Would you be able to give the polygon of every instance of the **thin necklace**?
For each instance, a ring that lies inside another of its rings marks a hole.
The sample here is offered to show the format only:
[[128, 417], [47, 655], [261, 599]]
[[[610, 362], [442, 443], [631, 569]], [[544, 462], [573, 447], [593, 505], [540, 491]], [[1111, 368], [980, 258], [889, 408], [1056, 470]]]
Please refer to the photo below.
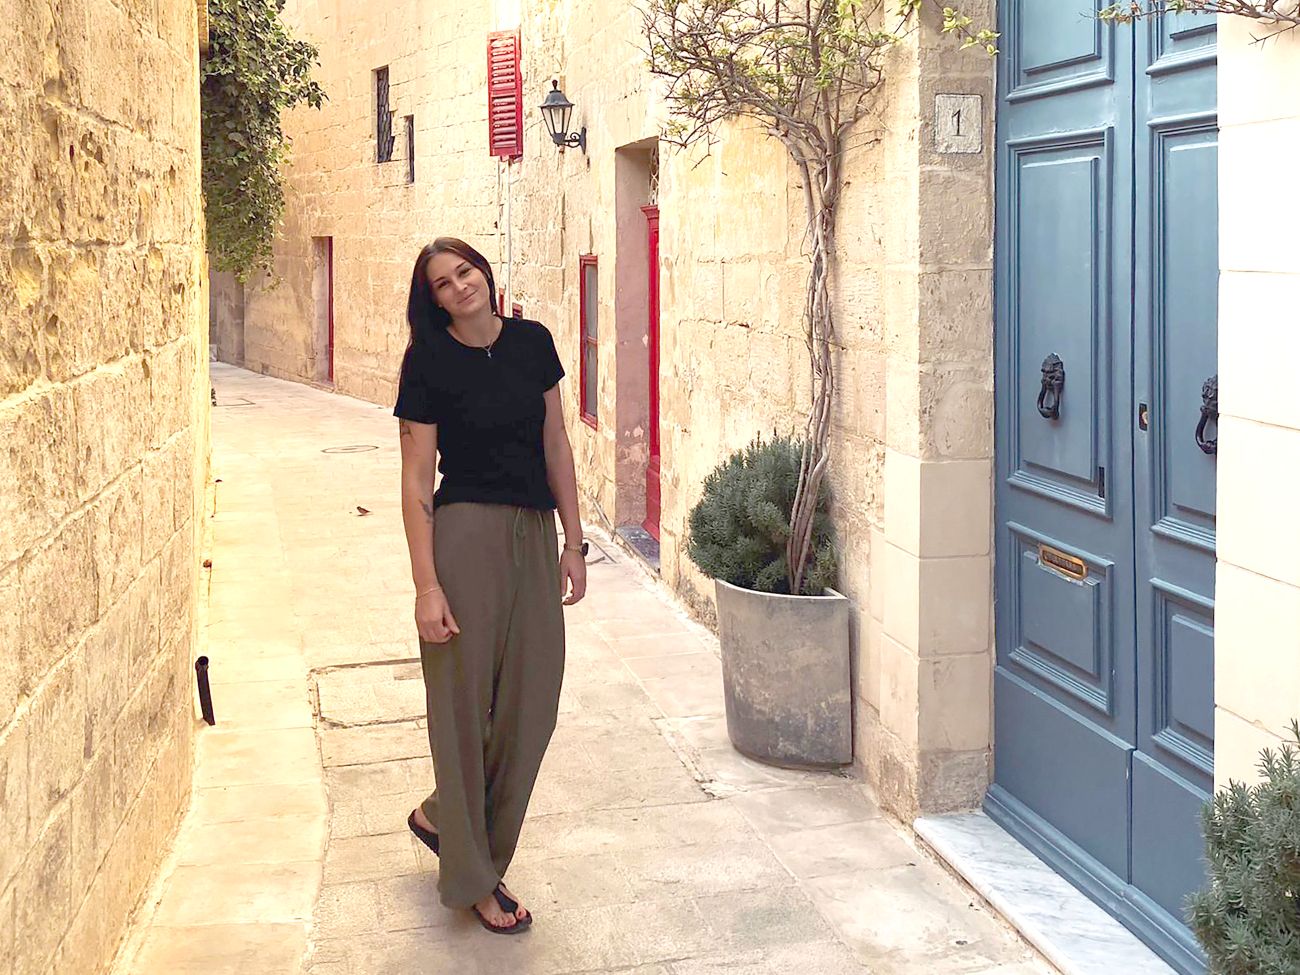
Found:
[[500, 338], [504, 330], [504, 320], [502, 320], [497, 336], [489, 343], [485, 346], [469, 346], [472, 348], [482, 349], [486, 354], [487, 358], [492, 358], [492, 349]]

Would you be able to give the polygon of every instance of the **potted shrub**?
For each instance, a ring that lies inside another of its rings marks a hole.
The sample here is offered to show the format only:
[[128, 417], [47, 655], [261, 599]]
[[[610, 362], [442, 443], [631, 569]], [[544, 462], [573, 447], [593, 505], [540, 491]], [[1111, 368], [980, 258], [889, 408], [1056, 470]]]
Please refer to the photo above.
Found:
[[733, 745], [744, 755], [772, 764], [797, 767], [831, 767], [852, 761], [849, 600], [836, 590], [837, 563], [826, 488], [821, 487], [812, 523], [810, 555], [799, 591], [792, 592], [788, 554], [792, 509], [799, 484], [803, 445], [792, 438], [775, 437], [769, 441], [756, 440], [724, 461], [705, 479], [702, 496], [689, 517], [688, 557], [715, 582], [728, 732]]
[[1300, 723], [1292, 722], [1291, 733], [1295, 743], [1285, 742], [1279, 751], [1263, 750], [1259, 764], [1262, 780], [1254, 786], [1232, 781], [1217, 793], [1204, 816], [1209, 877], [1208, 888], [1190, 898], [1190, 921], [1208, 957], [1212, 975], [1292, 975], [1300, 970]]

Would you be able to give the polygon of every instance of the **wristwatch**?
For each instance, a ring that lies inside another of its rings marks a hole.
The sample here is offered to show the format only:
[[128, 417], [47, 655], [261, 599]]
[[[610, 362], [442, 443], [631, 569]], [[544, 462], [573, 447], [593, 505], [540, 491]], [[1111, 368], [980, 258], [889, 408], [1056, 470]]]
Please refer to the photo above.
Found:
[[565, 551], [580, 552], [585, 557], [589, 554], [589, 543], [584, 540], [579, 547], [576, 548], [571, 546], [566, 543], [564, 547]]

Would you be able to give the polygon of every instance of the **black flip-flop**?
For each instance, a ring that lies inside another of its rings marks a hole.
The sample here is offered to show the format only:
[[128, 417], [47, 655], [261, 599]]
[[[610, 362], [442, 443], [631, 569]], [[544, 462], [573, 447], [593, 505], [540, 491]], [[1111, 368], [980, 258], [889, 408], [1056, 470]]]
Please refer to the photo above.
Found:
[[[478, 910], [477, 906], [471, 906], [471, 910], [482, 926], [491, 933], [506, 935], [513, 935], [520, 934], [528, 928], [532, 921], [531, 911], [527, 919], [521, 921], [516, 917], [515, 924], [508, 926], [500, 926], [494, 925]], [[503, 911], [513, 916], [518, 909], [519, 905], [505, 894], [499, 886], [492, 893]]]
[[506, 894], [501, 884], [498, 885], [493, 894], [502, 910], [516, 916], [516, 926], [529, 926], [533, 920], [531, 910], [524, 919], [518, 919], [517, 914], [520, 905]]
[[407, 820], [407, 824], [412, 833], [436, 855], [439, 855], [439, 837], [437, 833], [428, 830], [419, 825], [415, 819], [415, 813], [413, 810]]

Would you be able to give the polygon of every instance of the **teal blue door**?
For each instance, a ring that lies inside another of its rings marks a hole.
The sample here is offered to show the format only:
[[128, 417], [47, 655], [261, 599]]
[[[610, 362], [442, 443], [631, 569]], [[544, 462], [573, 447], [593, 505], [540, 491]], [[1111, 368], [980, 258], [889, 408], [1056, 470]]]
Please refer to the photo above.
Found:
[[1183, 901], [1204, 879], [1199, 811], [1212, 789], [1217, 285], [1217, 136], [1214, 20], [1185, 14], [1113, 29], [1098, 22], [1089, 0], [1005, 0], [1000, 13], [996, 246], [997, 660], [995, 675], [995, 777], [986, 802], [987, 811], [1184, 973], [1203, 972], [1203, 959], [1184, 923]]

